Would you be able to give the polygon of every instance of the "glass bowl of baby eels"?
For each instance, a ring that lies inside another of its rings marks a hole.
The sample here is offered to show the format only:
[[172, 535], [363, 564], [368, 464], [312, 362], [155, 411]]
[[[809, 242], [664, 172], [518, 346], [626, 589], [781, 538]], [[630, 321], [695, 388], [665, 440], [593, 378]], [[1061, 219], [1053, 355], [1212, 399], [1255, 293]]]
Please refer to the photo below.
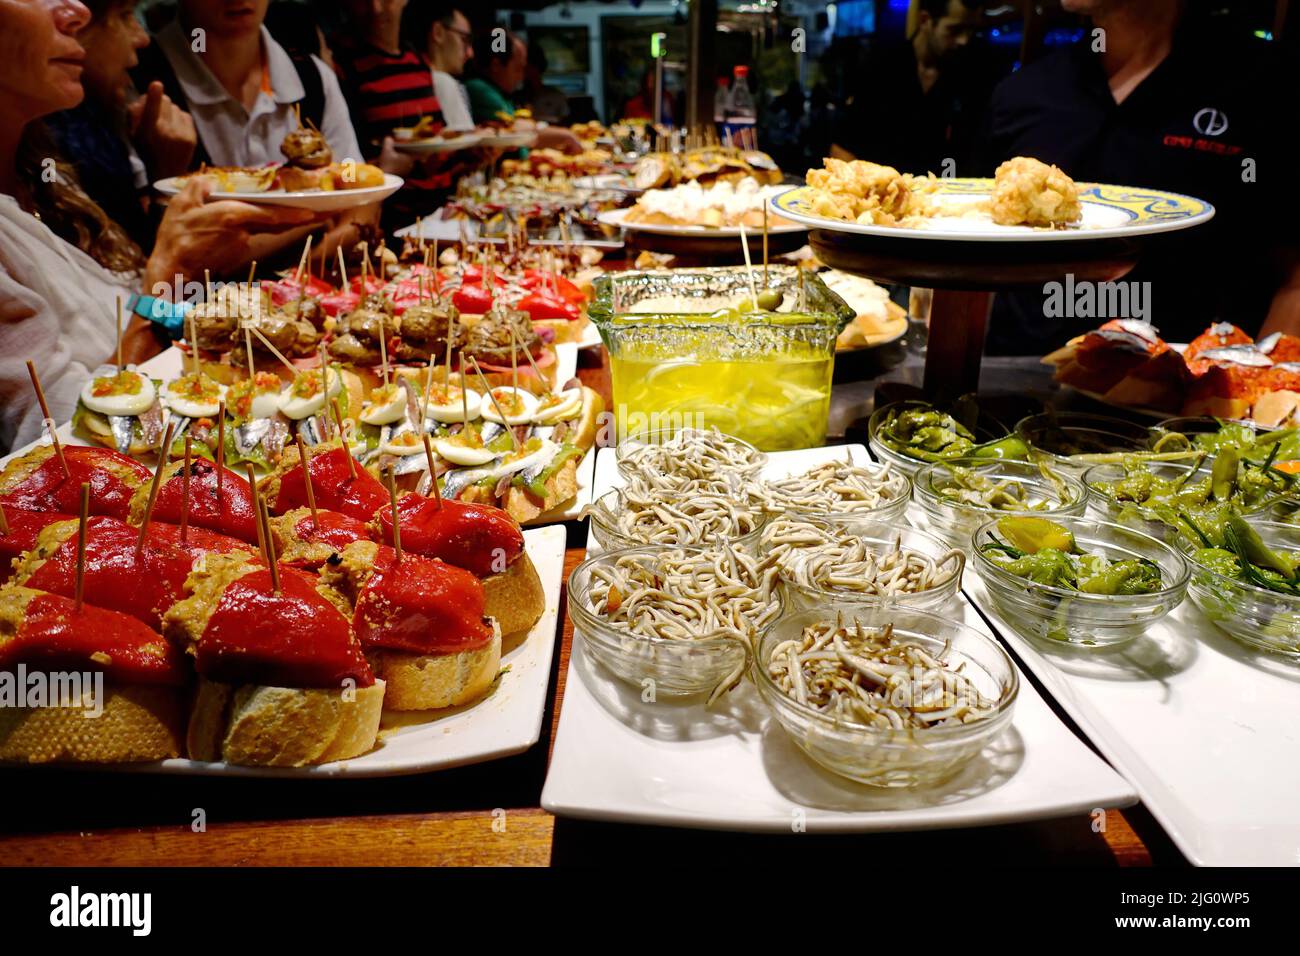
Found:
[[762, 531], [760, 553], [777, 561], [787, 607], [793, 610], [814, 609], [832, 605], [860, 608], [891, 606], [910, 609], [937, 610], [949, 603], [959, 588], [966, 559], [963, 550], [950, 547], [931, 534], [902, 525], [878, 528], [864, 533], [853, 532], [823, 516], [786, 514], [771, 518]]
[[1018, 675], [1008, 656], [995, 641], [965, 624], [923, 611], [897, 608], [865, 609], [833, 604], [784, 616], [768, 629], [759, 643], [754, 669], [756, 687], [779, 723], [800, 748], [826, 769], [863, 784], [888, 788], [919, 787], [941, 783], [955, 775], [1009, 725], [1019, 688]]
[[753, 493], [769, 513], [800, 517], [809, 516], [833, 522], [851, 530], [862, 531], [894, 525], [901, 520], [911, 496], [911, 481], [901, 470], [890, 464], [856, 464], [846, 461], [829, 461], [815, 466], [800, 474], [765, 481], [756, 486]]
[[1253, 462], [1243, 457], [1235, 447], [1224, 447], [1211, 457], [1203, 454], [1187, 463], [1148, 461], [1134, 457], [1118, 463], [1094, 465], [1083, 476], [1092, 508], [1106, 519], [1130, 525], [1171, 543], [1182, 530], [1179, 514], [1200, 515], [1223, 506], [1239, 514], [1261, 514], [1295, 497], [1296, 476], [1277, 469], [1271, 461]]
[[[1076, 412], [1046, 412], [1025, 417], [1016, 424], [1014, 433], [1027, 445], [1030, 461], [1043, 461], [1056, 472], [1080, 476], [1091, 465], [1119, 459], [1119, 454], [1150, 451], [1154, 430], [1147, 426], [1108, 416]], [[1184, 457], [1191, 454], [1185, 447], [1179, 454]]]
[[1127, 526], [1085, 517], [1043, 517], [1022, 514], [990, 520], [972, 536], [973, 562], [993, 602], [1008, 622], [1028, 636], [1096, 648], [1123, 643], [1139, 637], [1151, 624], [1167, 615], [1184, 599], [1191, 571], [1178, 550], [1150, 535]]
[[710, 704], [740, 683], [749, 667], [758, 635], [780, 617], [783, 606], [774, 561], [760, 561], [745, 552], [724, 546], [709, 548], [644, 547], [609, 552], [587, 560], [575, 569], [568, 582], [568, 612], [585, 649], [617, 677], [643, 691], [651, 689], [656, 699], [706, 695]]
[[1028, 457], [1028, 449], [1019, 437], [1010, 434], [1000, 422], [981, 412], [971, 403], [959, 404], [953, 412], [943, 411], [924, 401], [908, 400], [888, 404], [875, 410], [868, 421], [868, 442], [873, 456], [879, 461], [891, 464], [910, 477], [928, 463], [966, 457], [1022, 460]]
[[929, 529], [955, 547], [969, 548], [972, 533], [989, 519], [1003, 514], [1032, 513], [1048, 517], [1083, 515], [1087, 505], [1087, 494], [1082, 482], [1075, 477], [1058, 474], [1043, 465], [1017, 461], [973, 459], [957, 459], [925, 466], [915, 477], [913, 496], [925, 516]]
[[1287, 656], [1293, 663], [1300, 663], [1300, 528], [1293, 524], [1260, 520], [1222, 512], [1192, 520], [1178, 541], [1193, 568], [1188, 593], [1202, 612], [1222, 630], [1248, 647]]
[[684, 428], [676, 430], [643, 431], [625, 438], [616, 445], [615, 454], [618, 471], [628, 480], [638, 476], [651, 480], [658, 476], [689, 481], [717, 479], [732, 475], [747, 479], [755, 476], [767, 462], [767, 455], [747, 442], [713, 429]]
[[759, 503], [751, 499], [745, 489], [729, 487], [725, 484], [696, 482], [684, 487], [651, 487], [638, 482], [613, 490], [600, 497], [587, 510], [593, 536], [602, 549], [609, 550], [647, 545], [674, 546], [704, 545], [724, 541], [735, 548], [753, 551], [767, 517]]

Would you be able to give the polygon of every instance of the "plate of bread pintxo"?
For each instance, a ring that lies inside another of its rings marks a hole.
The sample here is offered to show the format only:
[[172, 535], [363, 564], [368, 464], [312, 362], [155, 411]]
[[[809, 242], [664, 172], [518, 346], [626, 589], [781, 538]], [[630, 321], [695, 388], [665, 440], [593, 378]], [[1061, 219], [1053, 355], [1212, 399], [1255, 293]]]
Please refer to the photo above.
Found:
[[[307, 446], [299, 433], [272, 471], [259, 478], [197, 454], [188, 440], [179, 458], [149, 467], [111, 448], [66, 444], [52, 427], [46, 440], [10, 458], [0, 474], [0, 683], [27, 696], [0, 710], [0, 762], [73, 764], [168, 773], [293, 776], [366, 776], [421, 772], [522, 752], [538, 740], [554, 640], [565, 536], [558, 526], [524, 531], [506, 511], [492, 505], [399, 491], [359, 465], [339, 438]], [[83, 693], [56, 700], [54, 691], [72, 686]], [[169, 423], [162, 447], [170, 449], [174, 423]]]

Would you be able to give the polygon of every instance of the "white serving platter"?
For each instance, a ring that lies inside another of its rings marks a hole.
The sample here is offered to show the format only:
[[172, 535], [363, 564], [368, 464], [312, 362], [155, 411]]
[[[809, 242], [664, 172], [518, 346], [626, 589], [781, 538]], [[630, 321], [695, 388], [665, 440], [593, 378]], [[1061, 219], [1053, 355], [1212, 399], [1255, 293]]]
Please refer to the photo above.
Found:
[[1300, 865], [1300, 670], [1278, 658], [1246, 649], [1214, 626], [1189, 599], [1137, 641], [1107, 649], [1074, 648], [1023, 637], [994, 607], [976, 573], [966, 575], [962, 589], [1101, 752], [1136, 788], [1143, 802], [1188, 859], [1199, 865]]
[[[336, 190], [283, 191], [279, 189], [258, 192], [226, 191], [213, 191], [207, 201], [236, 200], [258, 205], [291, 207], [320, 212], [332, 212], [351, 209], [382, 201], [400, 189], [404, 182], [401, 177], [385, 173], [383, 186]], [[153, 184], [155, 189], [164, 195], [175, 196], [184, 188], [189, 176], [162, 179]]]
[[[1028, 682], [1022, 679], [1012, 725], [954, 779], [937, 788], [890, 791], [860, 786], [823, 770], [803, 754], [766, 711], [749, 681], [710, 710], [701, 704], [643, 704], [639, 690], [618, 680], [585, 654], [581, 637], [575, 634], [552, 759], [542, 795], [542, 807], [558, 815], [632, 823], [760, 832], [866, 832], [977, 826], [1090, 813], [1136, 803], [1136, 792], [1065, 727]], [[785, 477], [831, 459], [871, 460], [862, 445], [771, 453], [762, 477]], [[596, 497], [620, 484], [613, 449], [602, 449], [596, 457]], [[948, 608], [968, 624], [989, 634], [987, 626], [965, 600], [957, 598]]]
[[318, 778], [393, 776], [427, 772], [487, 761], [523, 752], [539, 740], [556, 637], [566, 541], [566, 531], [558, 526], [524, 531], [526, 551], [536, 567], [543, 586], [546, 605], [542, 616], [522, 641], [510, 641], [503, 649], [501, 675], [488, 695], [473, 704], [432, 713], [384, 711], [377, 747], [363, 756], [306, 768], [272, 768], [248, 767], [178, 758], [148, 763], [111, 765], [95, 768], [126, 772], [216, 776]]
[[[633, 232], [684, 238], [738, 238], [741, 234], [740, 227], [710, 227], [694, 225], [658, 224], [625, 220], [629, 209], [617, 209], [600, 212], [596, 217], [598, 222]], [[782, 235], [807, 231], [807, 226], [801, 223], [788, 223], [781, 225], [770, 225], [769, 235]], [[747, 228], [745, 234], [751, 245], [751, 251], [756, 250], [761, 256], [762, 227]]]

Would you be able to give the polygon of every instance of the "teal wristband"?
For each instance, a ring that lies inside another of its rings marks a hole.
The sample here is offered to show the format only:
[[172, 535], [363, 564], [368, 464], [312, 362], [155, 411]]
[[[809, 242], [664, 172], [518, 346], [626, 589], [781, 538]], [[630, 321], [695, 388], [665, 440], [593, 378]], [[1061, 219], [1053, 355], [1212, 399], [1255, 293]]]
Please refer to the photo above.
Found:
[[172, 339], [182, 338], [184, 332], [185, 317], [192, 308], [191, 304], [183, 302], [175, 303], [152, 296], [136, 294], [129, 299], [129, 307], [132, 313], [145, 318], [164, 328]]

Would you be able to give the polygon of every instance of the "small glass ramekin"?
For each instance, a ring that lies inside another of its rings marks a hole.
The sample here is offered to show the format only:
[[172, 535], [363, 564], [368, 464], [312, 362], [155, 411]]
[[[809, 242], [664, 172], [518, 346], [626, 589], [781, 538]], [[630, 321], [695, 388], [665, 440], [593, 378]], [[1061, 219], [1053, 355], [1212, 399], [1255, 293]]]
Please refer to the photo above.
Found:
[[[708, 432], [693, 428], [642, 431], [631, 435], [619, 441], [615, 449], [615, 458], [618, 471], [628, 482], [641, 473], [641, 469], [627, 461], [630, 454], [646, 446], [659, 446], [683, 434]], [[724, 434], [723, 438], [729, 443], [734, 445], [751, 459], [748, 465], [732, 470], [728, 470], [726, 474], [736, 474], [743, 478], [754, 478], [768, 462], [768, 455], [744, 440]], [[703, 476], [688, 476], [695, 479], [721, 477], [725, 474]], [[675, 472], [662, 472], [671, 475]]]
[[[784, 616], [768, 628], [760, 640], [755, 659], [754, 680], [765, 703], [790, 737], [811, 759], [836, 774], [867, 785], [885, 788], [921, 787], [939, 784], [955, 775], [1009, 725], [1019, 689], [1018, 673], [1005, 651], [991, 638], [960, 622], [923, 611], [896, 608], [868, 610], [835, 604]], [[963, 724], [918, 729], [884, 730], [831, 717], [797, 701], [782, 690], [768, 671], [773, 650], [785, 640], [799, 639], [806, 627], [833, 621], [841, 614], [843, 626], [878, 629], [891, 623], [896, 637], [920, 644], [932, 654], [941, 655], [975, 684], [977, 690], [996, 705], [989, 717]]]
[[[1046, 412], [1025, 417], [1016, 424], [1014, 431], [1030, 450], [1030, 461], [1044, 461], [1055, 471], [1079, 477], [1093, 464], [1083, 454], [1115, 452], [1140, 452], [1148, 450], [1155, 430], [1149, 427], [1109, 416], [1078, 412]], [[1095, 446], [1095, 453], [1065, 454], [1062, 449], [1073, 445]]]
[[[904, 454], [893, 449], [878, 437], [878, 432], [886, 416], [893, 411], [902, 411], [911, 408], [922, 410], [933, 410], [934, 406], [927, 402], [916, 400], [905, 400], [890, 403], [874, 410], [868, 421], [868, 445], [872, 455], [878, 461], [892, 464], [906, 475], [912, 477], [930, 461]], [[981, 414], [973, 433], [979, 443], [991, 441], [1005, 437], [1009, 434], [1005, 426], [988, 416]]]
[[[663, 547], [711, 546], [717, 543], [717, 539], [673, 541], [650, 541], [637, 539], [620, 531], [616, 525], [617, 516], [624, 508], [623, 489], [614, 489], [599, 497], [587, 511], [592, 535], [604, 551], [646, 546]], [[734, 548], [751, 553], [755, 551], [763, 528], [770, 516], [755, 502], [752, 506], [756, 526], [750, 531], [742, 534], [734, 531], [723, 535], [724, 539]]]

